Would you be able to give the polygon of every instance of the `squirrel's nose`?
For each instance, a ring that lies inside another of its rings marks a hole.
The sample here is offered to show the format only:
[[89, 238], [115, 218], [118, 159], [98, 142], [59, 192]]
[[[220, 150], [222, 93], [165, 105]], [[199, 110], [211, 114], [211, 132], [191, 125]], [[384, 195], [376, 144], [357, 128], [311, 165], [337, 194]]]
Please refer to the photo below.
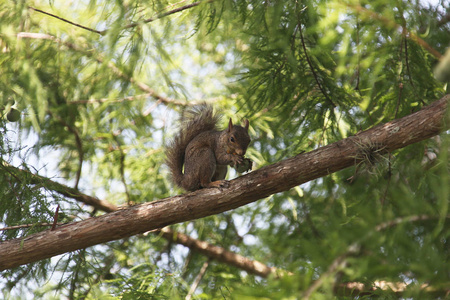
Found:
[[245, 150], [241, 149], [237, 149], [236, 152], [237, 155], [243, 156], [245, 154]]

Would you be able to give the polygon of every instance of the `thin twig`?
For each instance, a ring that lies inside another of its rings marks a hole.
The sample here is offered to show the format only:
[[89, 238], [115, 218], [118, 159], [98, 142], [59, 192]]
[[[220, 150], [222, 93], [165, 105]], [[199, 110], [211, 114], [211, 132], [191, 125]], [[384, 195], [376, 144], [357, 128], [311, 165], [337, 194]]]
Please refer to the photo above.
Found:
[[[347, 2], [346, 6], [354, 10], [365, 14], [372, 19], [378, 20], [382, 22], [386, 25], [397, 29], [398, 28], [403, 27], [394, 21], [383, 16], [375, 12], [369, 10], [365, 8], [358, 4], [348, 4]], [[410, 38], [424, 48], [431, 54], [438, 59], [442, 58], [442, 54], [437, 51], [433, 48], [425, 41], [418, 36], [418, 35], [414, 33], [409, 31], [405, 28], [402, 32], [405, 36]]]
[[[404, 86], [402, 80], [402, 76], [401, 71], [398, 75], [398, 90], [399, 88], [396, 106], [394, 116], [395, 120], [396, 119], [398, 114], [399, 109], [401, 100], [402, 98], [402, 93]], [[401, 39], [399, 55], [400, 57], [400, 63], [403, 63], [403, 39], [406, 43], [406, 37], [403, 33], [402, 35], [402, 39]], [[406, 29], [406, 25], [404, 26], [402, 26], [402, 34]], [[407, 22], [402, 17], [402, 21], [405, 23]]]
[[72, 105], [85, 104], [106, 103], [107, 102], [115, 103], [119, 103], [127, 101], [132, 101], [137, 100], [142, 98], [143, 99], [152, 96], [150, 93], [143, 93], [145, 94], [141, 94], [133, 96], [129, 96], [122, 98], [116, 99], [104, 98], [98, 99], [80, 100], [70, 101], [68, 104]]
[[55, 191], [62, 195], [76, 200], [86, 204], [92, 206], [97, 209], [101, 210], [105, 212], [112, 212], [120, 209], [119, 207], [107, 201], [101, 200], [95, 197], [84, 194], [77, 190], [67, 186], [59, 183], [48, 178], [35, 174], [29, 171], [14, 167], [4, 161], [0, 161], [0, 166], [8, 172], [19, 180], [16, 174], [20, 174], [22, 176], [27, 176], [29, 184], [37, 184], [45, 186], [47, 189]]
[[60, 207], [59, 203], [55, 211], [54, 217], [53, 217], [54, 219], [51, 230], [53, 231], [56, 227], [58, 219], [59, 211]]
[[63, 18], [55, 15], [33, 7], [29, 6], [28, 8], [33, 10], [60, 20], [67, 23], [72, 25], [83, 29], [88, 31], [96, 33], [101, 35], [105, 35], [103, 31], [99, 31], [82, 25], [78, 24]]
[[67, 130], [73, 134], [75, 138], [75, 143], [77, 148], [78, 154], [78, 161], [79, 165], [76, 173], [76, 177], [74, 187], [74, 189], [78, 189], [78, 185], [81, 178], [81, 175], [84, 158], [84, 154], [82, 141], [77, 129], [73, 127], [66, 122], [61, 118], [59, 116], [52, 114], [49, 110], [48, 112], [51, 116], [56, 118], [58, 122], [60, 122], [63, 126], [67, 128]]
[[412, 72], [411, 71], [409, 62], [408, 45], [408, 41], [405, 37], [404, 41], [405, 57], [405, 62], [408, 74], [408, 78], [413, 91], [416, 96], [416, 100], [417, 99], [425, 106], [426, 104], [422, 98], [423, 97], [419, 97], [414, 83], [413, 80]]
[[300, 22], [300, 18], [298, 16], [298, 22], [297, 26], [299, 30], [300, 39], [304, 54], [311, 71], [318, 86], [318, 87], [328, 102], [330, 102], [333, 107], [336, 107], [336, 105], [327, 94], [323, 88], [321, 83], [320, 82], [317, 74], [310, 58], [308, 54], [304, 38], [303, 36], [302, 25]]
[[75, 269], [71, 277], [70, 287], [69, 292], [69, 300], [79, 299], [75, 296], [76, 289], [76, 285], [79, 277], [79, 275], [82, 265], [85, 261], [86, 249], [81, 249], [77, 254], [75, 260]]
[[149, 23], [167, 16], [173, 14], [177, 13], [182, 11], [199, 5], [204, 2], [213, 2], [211, 1], [199, 1], [191, 4], [180, 7], [164, 13], [162, 13], [154, 17], [149, 18], [144, 20], [140, 22], [132, 23], [125, 26], [124, 25], [124, 29], [127, 29], [136, 27], [143, 23]]
[[384, 191], [383, 195], [380, 201], [381, 205], [384, 205], [386, 200], [387, 196], [391, 181], [392, 175], [392, 165], [391, 160], [392, 156], [390, 152], [389, 154], [388, 161], [388, 175], [386, 187]]
[[357, 54], [356, 52], [357, 58], [356, 77], [356, 84], [355, 89], [361, 97], [360, 82], [360, 77], [361, 63], [361, 59], [360, 40], [360, 25], [359, 16], [360, 15], [356, 14], [356, 48]]
[[202, 267], [199, 272], [190, 288], [190, 289], [186, 297], [185, 296], [185, 300], [190, 300], [195, 292], [201, 280], [206, 272], [207, 268], [209, 265], [210, 260], [206, 260], [208, 261], [205, 261]]
[[334, 260], [329, 267], [326, 272], [321, 275], [318, 280], [314, 281], [303, 294], [301, 298], [306, 300], [309, 299], [312, 294], [313, 293], [325, 282], [328, 277], [333, 275], [335, 272], [344, 267], [346, 263], [346, 259], [351, 253], [352, 252], [348, 251], [347, 252], [342, 255], [341, 255]]
[[[146, 19], [142, 21], [129, 24], [123, 27], [123, 29], [127, 29], [136, 27], [144, 23], [150, 23], [154, 21], [162, 18], [197, 6], [204, 2], [212, 2], [212, 0], [207, 1], [200, 1], [189, 4], [163, 13], [158, 14], [157, 16]], [[106, 29], [101, 31], [87, 27], [77, 23], [70, 21], [66, 19], [50, 13], [30, 6], [28, 8], [37, 12], [44, 14], [62, 21], [72, 25], [97, 34], [101, 35], [105, 35], [110, 30]]]
[[61, 42], [61, 40], [51, 35], [43, 33], [22, 32], [20, 32], [15, 35], [19, 38], [23, 38], [38, 39], [53, 40], [51, 41]]
[[[414, 216], [398, 217], [389, 221], [381, 223], [375, 227], [375, 231], [379, 232], [390, 227], [392, 227], [400, 224], [409, 222], [410, 223], [420, 221], [422, 221], [439, 218], [439, 216], [425, 215], [412, 215]], [[447, 215], [446, 218], [450, 218], [450, 215]]]
[[129, 206], [133, 204], [131, 200], [130, 194], [128, 188], [128, 186], [126, 182], [125, 173], [125, 154], [117, 137], [118, 134], [112, 134], [113, 138], [116, 143], [117, 147], [118, 151], [119, 149], [120, 161], [119, 170], [121, 178], [122, 183], [124, 187], [126, 196], [127, 198], [127, 203]]
[[[37, 223], [35, 224], [23, 224], [19, 225], [11, 226], [0, 228], [0, 231], [5, 231], [19, 229], [28, 228], [38, 226], [42, 226], [46, 227], [55, 225], [53, 224], [55, 223]], [[64, 223], [56, 223], [56, 225], [60, 226], [66, 224]]]

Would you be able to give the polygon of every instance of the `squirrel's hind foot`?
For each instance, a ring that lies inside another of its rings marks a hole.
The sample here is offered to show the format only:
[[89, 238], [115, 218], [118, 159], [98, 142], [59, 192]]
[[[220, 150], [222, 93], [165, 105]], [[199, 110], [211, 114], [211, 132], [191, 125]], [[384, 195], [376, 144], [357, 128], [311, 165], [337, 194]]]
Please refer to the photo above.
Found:
[[217, 188], [221, 190], [223, 189], [221, 188], [228, 188], [229, 186], [230, 185], [228, 180], [219, 180], [211, 182], [204, 186], [204, 188]]

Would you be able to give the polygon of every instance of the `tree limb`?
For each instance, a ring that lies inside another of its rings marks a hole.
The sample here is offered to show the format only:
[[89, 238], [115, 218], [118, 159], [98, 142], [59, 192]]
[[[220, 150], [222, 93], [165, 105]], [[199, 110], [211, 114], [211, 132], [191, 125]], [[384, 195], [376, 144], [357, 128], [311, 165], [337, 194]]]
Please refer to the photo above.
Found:
[[[252, 274], [263, 277], [267, 277], [272, 274], [279, 276], [283, 274], [292, 274], [284, 270], [279, 269], [275, 267], [270, 267], [258, 261], [250, 259], [221, 247], [213, 245], [205, 241], [195, 239], [185, 234], [177, 232], [167, 227], [154, 230], [151, 233], [158, 235], [172, 242], [178, 243], [212, 259], [227, 264], [231, 265]], [[120, 208], [106, 201], [84, 194], [77, 190], [59, 183], [53, 181], [47, 178], [6, 164], [6, 162], [3, 162], [3, 167], [6, 167], [10, 173], [17, 176], [15, 177], [28, 176], [31, 184], [41, 185], [66, 197], [71, 198], [105, 212], [112, 212], [120, 209]], [[36, 224], [26, 224], [1, 228], [0, 231], [32, 227], [35, 226], [53, 226], [49, 223], [40, 223]], [[59, 226], [64, 225], [63, 223], [58, 223]]]
[[19, 169], [10, 165], [6, 161], [1, 161], [0, 167], [4, 168], [13, 176], [18, 180], [23, 177], [26, 176], [30, 184], [45, 186], [48, 190], [52, 190], [57, 192], [62, 195], [76, 200], [86, 204], [92, 206], [97, 209], [107, 212], [111, 212], [115, 211], [119, 209], [116, 205], [92, 196], [86, 195], [74, 188], [69, 187], [63, 184], [53, 181], [48, 178], [35, 174], [34, 174], [27, 170]]
[[52, 231], [47, 230], [24, 238], [9, 240], [0, 244], [0, 271], [72, 251], [131, 236], [173, 224], [196, 219], [231, 210], [279, 192], [288, 190], [293, 187], [354, 165], [357, 160], [361, 145], [367, 144], [374, 145], [381, 151], [389, 152], [429, 138], [449, 128], [449, 124], [443, 121], [450, 98], [448, 95], [415, 113], [359, 133], [353, 136], [306, 153], [301, 154], [262, 168], [231, 181], [230, 187], [224, 190], [214, 189], [206, 189], [151, 202], [116, 211], [97, 217], [64, 225]]
[[183, 245], [200, 253], [210, 258], [236, 267], [246, 271], [246, 272], [263, 277], [267, 277], [272, 274], [276, 276], [284, 274], [288, 274], [292, 275], [292, 273], [274, 267], [270, 267], [256, 260], [252, 260], [248, 258], [220, 247], [212, 245], [204, 241], [195, 239], [185, 234], [173, 231], [172, 229], [167, 227], [154, 231], [161, 234], [165, 239], [172, 240], [177, 243]]

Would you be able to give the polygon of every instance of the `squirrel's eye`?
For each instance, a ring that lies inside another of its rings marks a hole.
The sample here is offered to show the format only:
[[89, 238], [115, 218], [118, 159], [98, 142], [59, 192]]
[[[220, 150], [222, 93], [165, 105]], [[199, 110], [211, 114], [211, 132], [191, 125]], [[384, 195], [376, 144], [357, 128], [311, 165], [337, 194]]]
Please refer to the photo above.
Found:
[[235, 141], [234, 137], [232, 137], [231, 136], [230, 141], [234, 143]]

